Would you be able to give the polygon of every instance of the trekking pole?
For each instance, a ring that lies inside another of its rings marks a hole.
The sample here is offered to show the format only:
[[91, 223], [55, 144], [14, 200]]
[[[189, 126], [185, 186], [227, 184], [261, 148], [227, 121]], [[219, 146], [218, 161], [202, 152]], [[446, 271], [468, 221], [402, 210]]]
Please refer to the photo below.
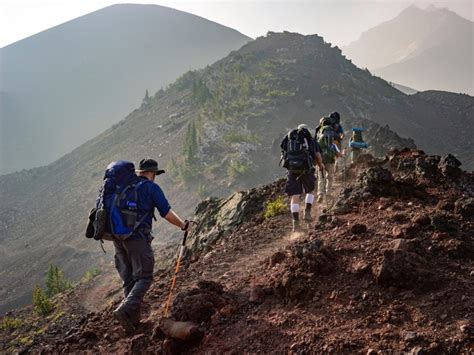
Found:
[[321, 172], [322, 180], [323, 178], [324, 195], [324, 199], [326, 203], [326, 208], [328, 209], [327, 191], [327, 184], [326, 169], [321, 169], [320, 167]]
[[174, 290], [176, 286], [177, 276], [178, 275], [181, 264], [181, 260], [182, 260], [185, 249], [186, 240], [188, 235], [188, 230], [187, 230], [190, 222], [188, 221], [187, 220], [186, 229], [183, 239], [178, 256], [177, 260], [174, 274], [171, 285], [170, 290], [165, 309], [164, 316], [165, 318], [168, 317], [169, 310]]
[[346, 157], [347, 159], [346, 155], [344, 155], [343, 162], [344, 162], [343, 171], [343, 188], [345, 191], [346, 185]]

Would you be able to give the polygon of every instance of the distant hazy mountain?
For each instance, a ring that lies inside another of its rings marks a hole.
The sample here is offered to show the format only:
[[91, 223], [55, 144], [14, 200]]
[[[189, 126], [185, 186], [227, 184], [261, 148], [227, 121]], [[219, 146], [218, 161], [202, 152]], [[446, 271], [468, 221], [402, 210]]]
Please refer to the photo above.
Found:
[[236, 31], [200, 17], [168, 8], [154, 5], [114, 5], [81, 17], [0, 49], [0, 65], [1, 119], [0, 174], [47, 164], [100, 133], [123, 118], [132, 109], [140, 105], [146, 89], [153, 92], [168, 84], [189, 69], [203, 67], [226, 55], [232, 50], [237, 49], [251, 39]]
[[400, 91], [408, 95], [412, 95], [418, 93], [419, 91], [409, 87], [395, 83], [391, 83], [391, 85]]
[[474, 23], [446, 9], [441, 9], [431, 6], [426, 9], [421, 9], [415, 6], [410, 6], [393, 19], [363, 33], [359, 39], [343, 49], [344, 53], [357, 65], [368, 68], [385, 79], [422, 90], [428, 90], [433, 89], [474, 94], [473, 79]]

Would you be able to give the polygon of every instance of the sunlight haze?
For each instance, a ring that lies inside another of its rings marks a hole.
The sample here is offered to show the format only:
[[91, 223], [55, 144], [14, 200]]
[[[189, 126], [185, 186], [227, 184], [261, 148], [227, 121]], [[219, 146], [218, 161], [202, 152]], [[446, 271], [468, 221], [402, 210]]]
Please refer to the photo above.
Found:
[[473, 8], [472, 1], [451, 1], [447, 2], [418, 0], [408, 1], [387, 1], [383, 0], [373, 1], [346, 0], [282, 1], [209, 1], [189, 0], [165, 1], [124, 1], [102, 0], [89, 1], [73, 0], [64, 1], [54, 0], [8, 0], [0, 2], [0, 48], [47, 29], [107, 6], [118, 3], [148, 3], [166, 6], [197, 15], [235, 29], [253, 38], [263, 35], [268, 31], [281, 31], [285, 30], [307, 34], [319, 34], [338, 45], [345, 45], [357, 39], [362, 32], [397, 15], [402, 9], [412, 4], [425, 7], [431, 4], [441, 7], [446, 7], [471, 20], [473, 19]]

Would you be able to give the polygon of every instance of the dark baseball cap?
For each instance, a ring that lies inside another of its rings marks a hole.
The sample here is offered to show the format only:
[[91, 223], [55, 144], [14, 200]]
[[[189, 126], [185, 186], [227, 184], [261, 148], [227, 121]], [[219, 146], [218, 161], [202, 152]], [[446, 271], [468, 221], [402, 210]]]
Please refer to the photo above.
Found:
[[139, 163], [139, 168], [138, 166], [137, 172], [154, 172], [158, 175], [165, 173], [165, 170], [159, 170], [158, 166], [158, 162], [152, 159], [148, 158], [144, 159], [142, 159]]

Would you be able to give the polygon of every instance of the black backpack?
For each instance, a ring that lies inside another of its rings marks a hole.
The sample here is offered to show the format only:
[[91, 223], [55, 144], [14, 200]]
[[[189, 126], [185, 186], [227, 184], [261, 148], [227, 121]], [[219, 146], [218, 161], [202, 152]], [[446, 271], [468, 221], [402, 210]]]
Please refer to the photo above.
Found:
[[284, 156], [284, 162], [283, 167], [287, 169], [291, 172], [298, 173], [309, 171], [312, 166], [311, 162], [311, 158], [309, 152], [309, 143], [308, 139], [312, 139], [310, 133], [304, 128], [300, 129], [294, 129], [287, 134], [287, 149]]

